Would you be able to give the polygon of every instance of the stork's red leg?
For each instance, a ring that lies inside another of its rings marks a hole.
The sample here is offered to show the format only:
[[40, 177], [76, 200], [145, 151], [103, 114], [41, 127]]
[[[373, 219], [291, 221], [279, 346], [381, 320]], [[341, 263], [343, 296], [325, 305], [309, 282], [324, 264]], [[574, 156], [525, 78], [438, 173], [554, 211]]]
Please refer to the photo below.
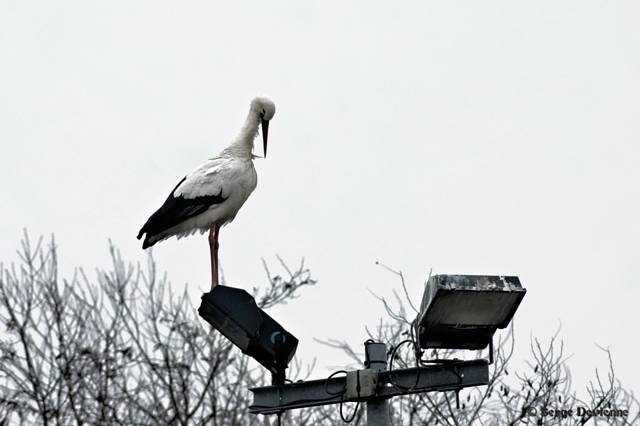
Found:
[[218, 241], [219, 227], [216, 223], [210, 226], [209, 240], [211, 259], [212, 289], [216, 287], [219, 283], [218, 278], [218, 248], [219, 246]]

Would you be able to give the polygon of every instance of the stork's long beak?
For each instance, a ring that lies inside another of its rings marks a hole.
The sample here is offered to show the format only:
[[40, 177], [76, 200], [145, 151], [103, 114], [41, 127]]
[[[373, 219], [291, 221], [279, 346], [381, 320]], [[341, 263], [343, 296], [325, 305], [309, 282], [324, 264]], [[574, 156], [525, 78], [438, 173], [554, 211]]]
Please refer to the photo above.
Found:
[[265, 157], [266, 159], [267, 151], [267, 145], [268, 135], [269, 121], [262, 119], [262, 123], [261, 121], [262, 126], [263, 146], [264, 159]]

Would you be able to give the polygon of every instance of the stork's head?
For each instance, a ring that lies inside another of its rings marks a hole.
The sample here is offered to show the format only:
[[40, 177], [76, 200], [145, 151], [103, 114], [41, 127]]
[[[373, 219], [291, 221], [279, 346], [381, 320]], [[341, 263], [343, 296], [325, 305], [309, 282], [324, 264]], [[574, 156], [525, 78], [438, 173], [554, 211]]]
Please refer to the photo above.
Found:
[[275, 113], [275, 105], [270, 99], [263, 97], [255, 97], [251, 103], [251, 113], [255, 114], [260, 118], [262, 127], [263, 145], [263, 149], [264, 155], [266, 158], [269, 121], [274, 117]]

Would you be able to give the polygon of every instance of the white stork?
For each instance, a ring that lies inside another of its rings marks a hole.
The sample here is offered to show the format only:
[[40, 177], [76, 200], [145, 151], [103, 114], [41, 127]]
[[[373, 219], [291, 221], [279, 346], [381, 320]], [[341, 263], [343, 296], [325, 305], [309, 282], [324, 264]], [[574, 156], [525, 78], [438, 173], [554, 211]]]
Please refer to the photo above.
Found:
[[220, 227], [232, 221], [257, 184], [257, 175], [252, 161], [256, 156], [252, 155], [253, 143], [258, 131], [258, 125], [262, 126], [263, 147], [264, 157], [266, 157], [267, 147], [268, 126], [275, 113], [275, 105], [270, 99], [258, 97], [251, 102], [249, 114], [239, 136], [217, 156], [208, 160], [188, 174], [177, 184], [161, 207], [151, 215], [139, 232], [137, 238], [141, 239], [144, 234], [143, 249], [150, 247], [156, 243], [172, 236], [179, 238], [190, 235], [198, 231], [203, 233], [209, 230], [209, 241], [211, 258], [212, 288], [218, 285], [218, 238]]

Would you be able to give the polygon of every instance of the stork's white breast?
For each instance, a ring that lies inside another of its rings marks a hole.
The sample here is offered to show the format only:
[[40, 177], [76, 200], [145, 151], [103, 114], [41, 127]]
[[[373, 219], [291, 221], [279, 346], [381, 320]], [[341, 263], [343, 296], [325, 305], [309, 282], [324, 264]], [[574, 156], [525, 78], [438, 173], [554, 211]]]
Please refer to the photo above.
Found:
[[192, 225], [197, 228], [204, 228], [216, 223], [223, 225], [233, 220], [239, 210], [257, 185], [257, 175], [251, 159], [242, 159], [234, 157], [216, 157], [206, 162], [186, 176], [185, 180], [174, 192], [174, 197], [182, 196], [187, 199], [191, 199], [207, 195], [221, 195], [227, 199], [222, 203], [211, 206], [207, 211], [198, 216]]

